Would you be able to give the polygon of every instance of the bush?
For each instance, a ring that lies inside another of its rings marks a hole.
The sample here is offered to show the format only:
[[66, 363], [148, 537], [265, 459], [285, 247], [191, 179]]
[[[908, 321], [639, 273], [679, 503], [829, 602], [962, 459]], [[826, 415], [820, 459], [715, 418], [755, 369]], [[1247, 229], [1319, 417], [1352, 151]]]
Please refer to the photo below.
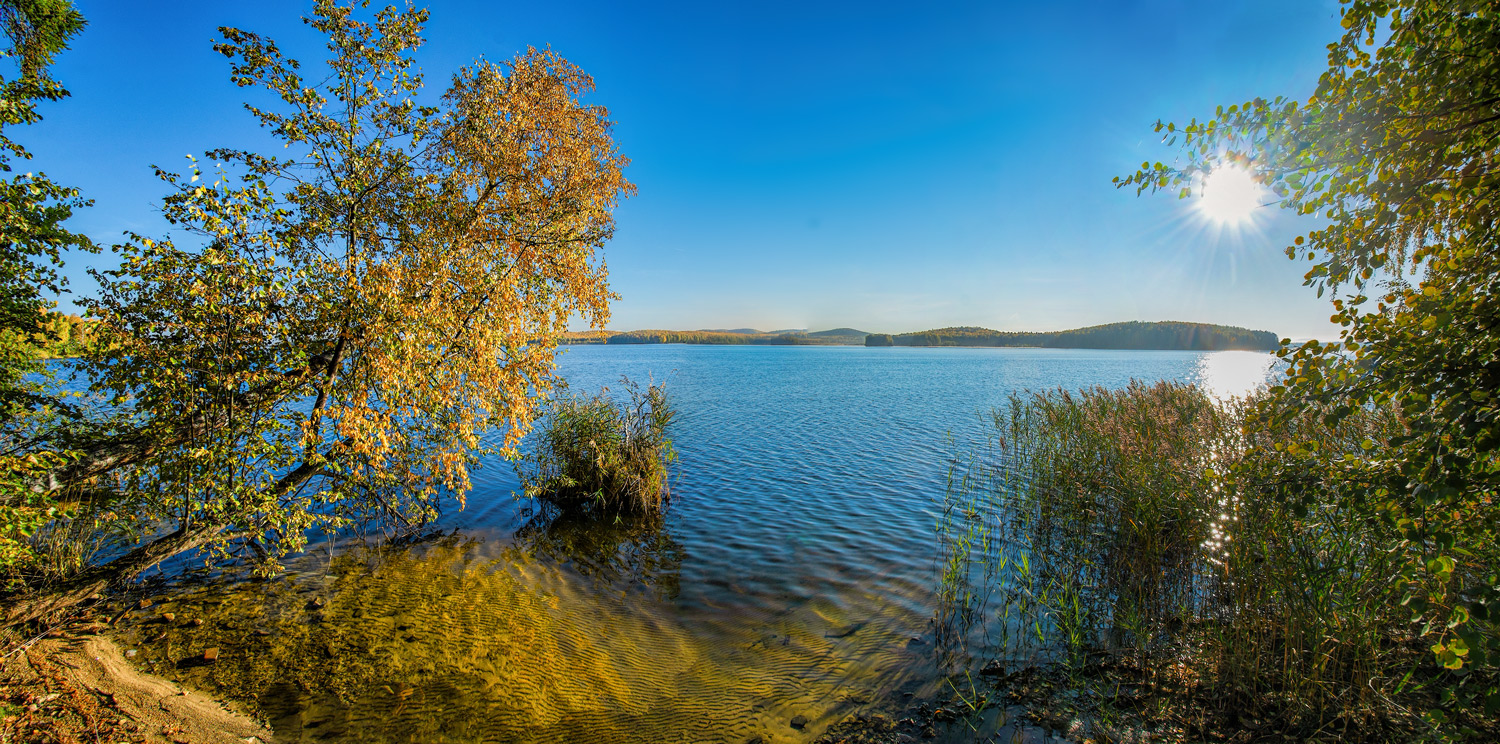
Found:
[[591, 396], [568, 395], [555, 399], [550, 406], [534, 452], [522, 460], [518, 470], [525, 494], [565, 509], [642, 513], [660, 511], [669, 497], [668, 465], [677, 458], [666, 430], [675, 416], [663, 384], [649, 384], [645, 389], [627, 378], [621, 378], [626, 399], [611, 398], [608, 388]]

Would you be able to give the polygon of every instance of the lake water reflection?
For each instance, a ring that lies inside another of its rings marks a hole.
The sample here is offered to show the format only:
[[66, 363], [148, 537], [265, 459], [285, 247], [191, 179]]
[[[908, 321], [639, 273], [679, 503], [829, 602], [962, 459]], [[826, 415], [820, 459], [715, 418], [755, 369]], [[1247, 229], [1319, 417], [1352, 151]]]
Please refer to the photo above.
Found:
[[[680, 413], [672, 434], [681, 458], [672, 483], [673, 499], [665, 518], [594, 525], [546, 513], [514, 498], [515, 475], [503, 460], [486, 464], [463, 511], [449, 511], [438, 526], [448, 535], [397, 549], [310, 551], [289, 576], [272, 582], [183, 588], [168, 606], [207, 621], [142, 649], [146, 662], [190, 682], [257, 701], [285, 741], [502, 741], [587, 742], [806, 741], [851, 711], [910, 693], [918, 699], [938, 692], [930, 622], [934, 609], [934, 530], [951, 456], [984, 433], [985, 415], [1015, 390], [1123, 385], [1131, 379], [1190, 381], [1222, 396], [1246, 392], [1265, 379], [1275, 358], [1268, 354], [1007, 349], [698, 346], [572, 346], [559, 367], [576, 390], [595, 390], [621, 378], [665, 380]], [[208, 645], [227, 649], [216, 666], [180, 664]]]

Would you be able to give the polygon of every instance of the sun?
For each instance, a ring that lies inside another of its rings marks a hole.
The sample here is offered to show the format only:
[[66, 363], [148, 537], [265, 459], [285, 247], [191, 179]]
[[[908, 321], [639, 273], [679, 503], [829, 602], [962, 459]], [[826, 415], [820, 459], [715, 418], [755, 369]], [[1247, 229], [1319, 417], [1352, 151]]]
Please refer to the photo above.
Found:
[[1235, 165], [1226, 165], [1215, 169], [1206, 176], [1203, 182], [1202, 193], [1197, 205], [1201, 213], [1217, 224], [1237, 225], [1246, 221], [1261, 204], [1265, 190], [1247, 170]]

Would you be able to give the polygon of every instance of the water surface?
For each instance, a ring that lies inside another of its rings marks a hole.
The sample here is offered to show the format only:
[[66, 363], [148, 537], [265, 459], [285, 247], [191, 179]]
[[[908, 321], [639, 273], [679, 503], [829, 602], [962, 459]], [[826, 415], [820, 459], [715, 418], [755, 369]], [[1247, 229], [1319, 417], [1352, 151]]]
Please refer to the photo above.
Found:
[[[951, 459], [964, 443], [984, 436], [986, 415], [1015, 390], [1122, 386], [1131, 379], [1189, 381], [1220, 395], [1243, 393], [1264, 379], [1275, 357], [1249, 352], [1148, 352], [1084, 350], [634, 345], [570, 347], [559, 368], [577, 391], [616, 384], [621, 376], [666, 382], [680, 415], [671, 432], [679, 454], [666, 518], [602, 524], [555, 518], [512, 496], [517, 482], [509, 464], [496, 460], [478, 473], [465, 510], [449, 510], [438, 525], [447, 535], [395, 550], [315, 549], [294, 563], [292, 574], [271, 582], [181, 588], [167, 607], [207, 621], [142, 647], [143, 659], [162, 672], [257, 703], [285, 741], [747, 742], [806, 741], [853, 710], [940, 693], [930, 625], [934, 610], [934, 529]], [[224, 650], [213, 666], [190, 663], [208, 645]]]

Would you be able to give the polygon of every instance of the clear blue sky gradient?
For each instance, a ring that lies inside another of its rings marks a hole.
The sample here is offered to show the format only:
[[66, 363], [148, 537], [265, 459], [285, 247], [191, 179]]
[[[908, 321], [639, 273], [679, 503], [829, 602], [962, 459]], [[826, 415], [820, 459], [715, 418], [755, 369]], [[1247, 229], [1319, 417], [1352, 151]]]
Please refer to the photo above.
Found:
[[[1191, 1], [1066, 3], [584, 2], [433, 1], [426, 45], [417, 54], [433, 96], [455, 70], [481, 56], [498, 62], [531, 45], [549, 45], [596, 78], [595, 102], [609, 107], [638, 195], [619, 208], [617, 236], [605, 252], [618, 294], [610, 328], [855, 328], [889, 333], [965, 324], [1008, 330], [1053, 330], [1121, 320], [1186, 320], [1249, 326], [1296, 338], [1333, 337], [1329, 305], [1300, 283], [1308, 264], [1288, 260], [1281, 249], [1304, 225], [1267, 207], [1246, 230], [1217, 230], [1175, 195], [1138, 196], [1109, 182], [1145, 161], [1175, 157], [1151, 130], [1157, 118], [1180, 121], [1258, 96], [1310, 94], [1339, 30], [1336, 0]], [[31, 166], [96, 200], [72, 225], [108, 246], [128, 230], [159, 236], [168, 232], [156, 209], [164, 190], [148, 166], [182, 169], [185, 155], [220, 146], [260, 148], [272, 144], [241, 107], [253, 92], [228, 83], [226, 60], [210, 48], [220, 24], [265, 33], [307, 64], [327, 57], [318, 37], [299, 22], [307, 3], [77, 0], [90, 25], [54, 69], [74, 97], [45, 107], [45, 122], [15, 134], [36, 154]], [[114, 263], [110, 255], [74, 257], [66, 268], [78, 295], [95, 291], [84, 269]]]

